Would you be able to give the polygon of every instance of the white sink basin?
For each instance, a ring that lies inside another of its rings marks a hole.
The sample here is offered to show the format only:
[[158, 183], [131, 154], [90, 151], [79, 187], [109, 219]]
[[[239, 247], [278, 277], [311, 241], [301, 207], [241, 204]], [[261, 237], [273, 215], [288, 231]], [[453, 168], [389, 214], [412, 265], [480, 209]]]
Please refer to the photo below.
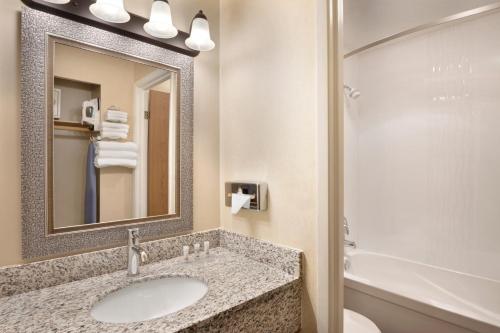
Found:
[[203, 282], [196, 279], [184, 277], [167, 277], [154, 280], [150, 280], [133, 284], [110, 294], [94, 305], [91, 311], [92, 317], [98, 321], [110, 323], [129, 323], [155, 319], [180, 310], [193, 304], [199, 300], [207, 293], [208, 289], [207, 285]]

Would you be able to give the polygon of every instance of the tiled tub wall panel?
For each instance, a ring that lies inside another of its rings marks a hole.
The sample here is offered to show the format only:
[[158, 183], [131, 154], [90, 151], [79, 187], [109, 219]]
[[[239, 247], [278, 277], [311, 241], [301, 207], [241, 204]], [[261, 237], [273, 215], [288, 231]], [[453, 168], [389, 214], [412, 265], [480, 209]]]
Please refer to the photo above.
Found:
[[345, 60], [345, 80], [363, 93], [360, 99], [346, 103], [345, 116], [346, 153], [345, 204], [345, 215], [352, 227], [353, 237], [363, 249], [500, 281], [500, 243], [498, 239], [500, 232], [500, 157], [498, 146], [500, 139], [500, 93], [500, 70], [498, 34], [500, 27], [500, 11], [448, 24], [359, 53]]

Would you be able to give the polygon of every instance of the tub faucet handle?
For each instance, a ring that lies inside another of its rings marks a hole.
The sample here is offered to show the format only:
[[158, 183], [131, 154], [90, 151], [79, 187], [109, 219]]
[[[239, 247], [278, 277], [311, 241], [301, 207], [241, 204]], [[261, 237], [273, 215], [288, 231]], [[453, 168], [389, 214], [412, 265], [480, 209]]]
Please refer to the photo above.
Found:
[[346, 217], [345, 216], [343, 220], [344, 222], [344, 234], [346, 235], [350, 235], [350, 230], [348, 221]]
[[347, 240], [346, 237], [350, 235], [350, 230], [348, 221], [346, 217], [344, 217], [344, 246], [347, 247], [354, 248], [354, 250], [357, 246], [356, 242], [355, 241]]

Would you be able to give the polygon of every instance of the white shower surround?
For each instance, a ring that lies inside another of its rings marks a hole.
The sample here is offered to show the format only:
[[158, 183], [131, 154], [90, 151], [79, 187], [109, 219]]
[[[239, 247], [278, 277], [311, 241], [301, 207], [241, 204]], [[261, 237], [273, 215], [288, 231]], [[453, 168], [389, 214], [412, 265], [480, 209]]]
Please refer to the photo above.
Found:
[[359, 100], [346, 102], [345, 192], [346, 200], [345, 214], [351, 223], [354, 237], [363, 249], [493, 279], [500, 281], [500, 40], [500, 12], [468, 21], [436, 29], [387, 44], [346, 59], [345, 66], [345, 82], [362, 92]]

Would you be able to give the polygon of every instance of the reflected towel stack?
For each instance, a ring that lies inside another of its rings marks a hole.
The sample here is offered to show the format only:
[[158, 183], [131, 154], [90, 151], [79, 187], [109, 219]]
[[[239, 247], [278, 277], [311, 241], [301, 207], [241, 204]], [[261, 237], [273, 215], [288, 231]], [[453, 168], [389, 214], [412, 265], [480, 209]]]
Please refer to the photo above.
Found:
[[128, 116], [127, 112], [125, 112], [113, 109], [108, 109], [106, 115], [106, 121], [110, 122], [119, 123], [127, 123], [128, 121]]
[[128, 137], [129, 125], [125, 124], [115, 123], [114, 122], [104, 121], [101, 125], [101, 137], [103, 138], [114, 139], [125, 139]]
[[118, 166], [130, 168], [135, 168], [137, 165], [137, 154], [138, 148], [136, 143], [132, 142], [118, 142], [100, 141], [96, 143], [96, 157], [94, 162], [95, 168], [102, 168], [107, 167]]

